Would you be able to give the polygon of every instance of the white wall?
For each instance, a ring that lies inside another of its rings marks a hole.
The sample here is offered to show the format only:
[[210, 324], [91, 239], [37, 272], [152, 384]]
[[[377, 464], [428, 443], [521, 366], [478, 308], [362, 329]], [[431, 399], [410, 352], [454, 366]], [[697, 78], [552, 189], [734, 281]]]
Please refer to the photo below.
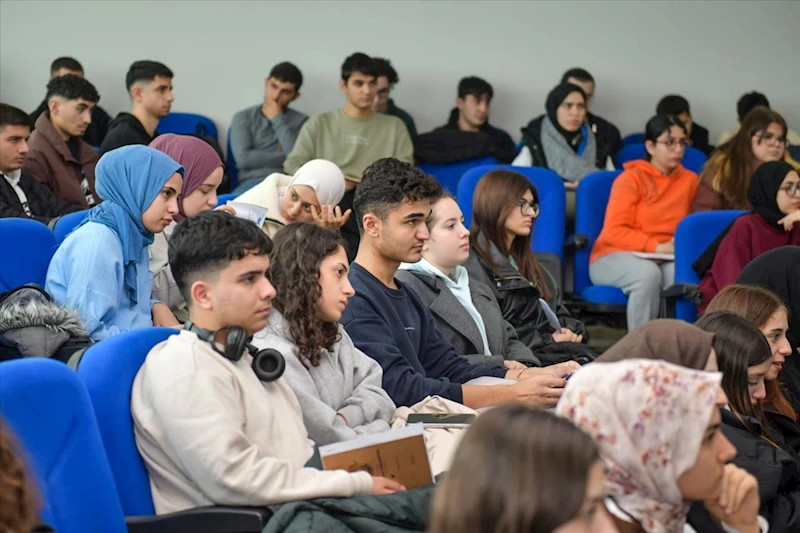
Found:
[[29, 1], [1, 0], [0, 5], [0, 100], [32, 111], [43, 97], [50, 62], [60, 54], [77, 57], [102, 96], [101, 104], [111, 114], [129, 108], [123, 77], [132, 60], [160, 59], [176, 73], [174, 110], [202, 113], [214, 119], [224, 134], [233, 112], [262, 100], [263, 80], [272, 65], [285, 59], [297, 63], [306, 78], [296, 109], [312, 114], [343, 105], [337, 86], [340, 63], [355, 50], [390, 58], [402, 78], [393, 95], [399, 105], [412, 113], [422, 133], [444, 122], [453, 103], [458, 79], [471, 73], [488, 79], [495, 89], [491, 121], [519, 138], [519, 128], [543, 110], [545, 96], [568, 67], [581, 66], [591, 71], [599, 82], [592, 110], [616, 123], [624, 134], [642, 130], [659, 97], [673, 91], [688, 97], [696, 121], [711, 129], [712, 140], [735, 122], [735, 102], [742, 93], [756, 89], [767, 94], [774, 109], [782, 113], [794, 130], [800, 130], [800, 30], [799, 1], [619, 1], [553, 2], [271, 1]]

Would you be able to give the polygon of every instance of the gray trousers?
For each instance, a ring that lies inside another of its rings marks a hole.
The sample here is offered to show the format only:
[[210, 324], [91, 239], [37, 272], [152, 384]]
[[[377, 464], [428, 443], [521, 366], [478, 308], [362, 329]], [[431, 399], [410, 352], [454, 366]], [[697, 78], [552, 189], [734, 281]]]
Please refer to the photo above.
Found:
[[658, 317], [661, 298], [661, 290], [675, 283], [674, 262], [658, 262], [637, 257], [629, 252], [617, 252], [601, 257], [591, 264], [589, 270], [590, 278], [593, 284], [619, 287], [629, 298], [627, 306], [627, 319], [628, 331], [632, 331], [637, 327], [649, 321]]

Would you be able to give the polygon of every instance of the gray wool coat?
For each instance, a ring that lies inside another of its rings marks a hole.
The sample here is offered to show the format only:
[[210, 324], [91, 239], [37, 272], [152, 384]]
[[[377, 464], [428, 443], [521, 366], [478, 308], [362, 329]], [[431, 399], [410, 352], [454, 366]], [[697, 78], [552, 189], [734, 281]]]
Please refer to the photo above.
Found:
[[471, 362], [502, 366], [505, 360], [516, 360], [532, 366], [541, 366], [541, 362], [524, 343], [520, 342], [512, 325], [503, 319], [502, 312], [490, 288], [480, 281], [468, 280], [472, 301], [484, 321], [490, 352], [497, 355], [486, 356], [479, 329], [472, 317], [446, 286], [444, 280], [424, 272], [409, 270], [398, 270], [395, 275], [397, 279], [413, 289], [429, 309], [436, 322], [437, 327], [454, 346], [457, 353]]

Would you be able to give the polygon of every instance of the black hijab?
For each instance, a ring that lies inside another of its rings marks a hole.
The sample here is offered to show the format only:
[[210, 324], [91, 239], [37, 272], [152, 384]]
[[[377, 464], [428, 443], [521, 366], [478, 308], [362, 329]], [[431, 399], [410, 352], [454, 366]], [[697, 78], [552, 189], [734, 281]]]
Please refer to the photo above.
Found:
[[546, 109], [547, 115], [553, 125], [557, 130], [565, 139], [572, 149], [577, 152], [579, 146], [582, 141], [582, 133], [580, 128], [574, 132], [570, 132], [564, 129], [559, 123], [557, 117], [557, 111], [559, 107], [563, 102], [571, 93], [576, 92], [581, 94], [585, 103], [587, 98], [585, 93], [581, 87], [571, 83], [562, 83], [554, 88], [548, 95], [546, 102]]
[[752, 178], [747, 191], [748, 199], [753, 207], [753, 211], [761, 216], [771, 225], [781, 230], [785, 229], [777, 221], [787, 216], [779, 210], [777, 202], [778, 190], [788, 173], [794, 171], [794, 167], [781, 160], [765, 163], [759, 166]]

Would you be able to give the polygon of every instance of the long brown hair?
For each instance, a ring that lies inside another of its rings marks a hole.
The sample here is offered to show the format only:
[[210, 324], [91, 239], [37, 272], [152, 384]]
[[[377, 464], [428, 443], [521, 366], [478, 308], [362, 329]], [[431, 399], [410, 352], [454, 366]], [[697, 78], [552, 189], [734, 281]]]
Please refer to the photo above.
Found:
[[294, 223], [287, 226], [277, 233], [274, 239], [274, 247], [270, 257], [270, 278], [277, 294], [272, 302], [288, 323], [293, 342], [296, 347], [296, 355], [303, 364], [319, 365], [322, 349], [330, 350], [339, 339], [337, 323], [324, 322], [316, 308], [316, 303], [321, 296], [321, 288], [319, 284], [321, 262], [327, 257], [337, 252], [345, 244], [339, 234], [310, 223]]
[[718, 148], [717, 152], [706, 164], [700, 174], [700, 180], [709, 180], [713, 189], [722, 195], [726, 208], [733, 209], [752, 209], [747, 196], [747, 191], [752, 177], [759, 164], [752, 152], [752, 137], [757, 134], [761, 134], [773, 123], [778, 123], [782, 128], [785, 136], [787, 129], [787, 124], [781, 115], [765, 107], [756, 107], [746, 115], [737, 134]]
[[466, 432], [454, 456], [452, 466], [434, 498], [431, 533], [463, 533], [469, 531], [504, 533], [550, 533], [579, 514], [586, 496], [587, 480], [591, 467], [599, 460], [599, 452], [593, 440], [569, 421], [537, 408], [522, 404], [507, 404], [495, 408], [480, 416]]
[[521, 275], [536, 286], [544, 300], [550, 300], [551, 294], [541, 268], [531, 248], [533, 229], [528, 236], [515, 236], [509, 249], [506, 243], [505, 221], [513, 209], [517, 209], [516, 202], [523, 197], [526, 191], [532, 191], [534, 202], [539, 203], [538, 192], [526, 177], [519, 173], [507, 170], [493, 170], [484, 175], [477, 184], [473, 196], [473, 218], [470, 235], [470, 243], [473, 248], [495, 273], [498, 269], [492, 260], [489, 243], [494, 244], [504, 257], [513, 256]]
[[[785, 305], [777, 295], [767, 289], [758, 286], [740, 285], [727, 286], [713, 298], [706, 309], [706, 313], [711, 313], [717, 311], [728, 311], [740, 315], [759, 328], [764, 327], [771, 317], [777, 312], [782, 310], [788, 314], [788, 310]], [[766, 398], [763, 405], [771, 407], [781, 414], [797, 421], [797, 413], [783, 393], [777, 380], [766, 381]]]
[[20, 448], [4, 421], [0, 418], [0, 529], [4, 532], [18, 533], [29, 532], [39, 522], [37, 514], [39, 501], [33, 488], [32, 477], [20, 457]]

